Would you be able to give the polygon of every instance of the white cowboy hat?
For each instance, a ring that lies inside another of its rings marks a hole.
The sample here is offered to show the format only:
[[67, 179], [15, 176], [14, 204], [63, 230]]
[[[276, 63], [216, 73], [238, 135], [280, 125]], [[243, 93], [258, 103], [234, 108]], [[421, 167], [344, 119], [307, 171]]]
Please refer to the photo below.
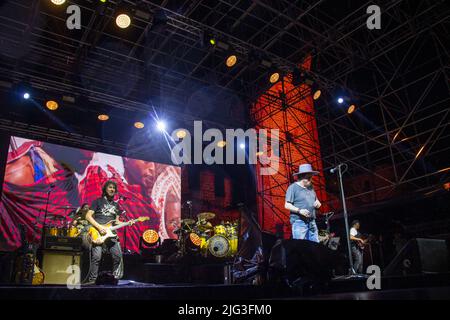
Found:
[[299, 170], [298, 172], [293, 174], [294, 176], [297, 175], [303, 174], [307, 174], [309, 173], [314, 175], [318, 175], [319, 173], [318, 171], [314, 171], [312, 168], [311, 164], [302, 164], [299, 166]]

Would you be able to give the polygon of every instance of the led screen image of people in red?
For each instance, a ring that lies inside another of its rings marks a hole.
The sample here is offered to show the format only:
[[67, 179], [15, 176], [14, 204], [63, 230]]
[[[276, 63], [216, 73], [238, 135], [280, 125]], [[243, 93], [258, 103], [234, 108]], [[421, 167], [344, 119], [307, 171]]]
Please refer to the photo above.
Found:
[[[123, 213], [120, 220], [129, 220], [144, 216], [151, 219], [126, 228], [126, 249], [137, 252], [141, 235], [147, 229], [157, 230], [161, 239], [175, 238], [174, 230], [179, 226], [181, 210], [181, 171], [179, 167], [123, 157], [15, 137], [11, 137], [0, 204], [0, 251], [12, 251], [21, 246], [21, 238], [18, 227], [21, 223], [26, 229], [27, 241], [39, 241], [45, 213], [47, 210], [47, 224], [61, 225], [70, 221], [69, 214], [83, 203], [91, 203], [101, 196], [103, 183], [111, 179], [118, 184], [118, 192], [115, 199]], [[123, 243], [125, 228], [121, 228], [118, 233]]]

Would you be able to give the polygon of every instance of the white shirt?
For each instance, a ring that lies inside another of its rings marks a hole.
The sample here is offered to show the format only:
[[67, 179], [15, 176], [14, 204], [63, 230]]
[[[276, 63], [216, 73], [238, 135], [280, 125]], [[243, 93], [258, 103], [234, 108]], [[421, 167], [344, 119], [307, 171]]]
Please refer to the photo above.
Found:
[[350, 235], [355, 237], [357, 234], [358, 233], [356, 229], [352, 227], [350, 230]]

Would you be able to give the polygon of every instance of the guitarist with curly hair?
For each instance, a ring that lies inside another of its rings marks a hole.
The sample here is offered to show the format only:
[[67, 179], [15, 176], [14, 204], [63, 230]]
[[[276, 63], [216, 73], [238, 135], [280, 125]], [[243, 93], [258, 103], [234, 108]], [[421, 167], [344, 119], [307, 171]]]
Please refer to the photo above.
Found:
[[[90, 223], [95, 233], [101, 237], [93, 237], [92, 240], [91, 259], [90, 268], [86, 284], [94, 284], [98, 276], [98, 271], [103, 251], [111, 253], [113, 264], [113, 275], [116, 280], [120, 279], [123, 275], [123, 265], [122, 252], [118, 236], [114, 232], [112, 236], [106, 226], [112, 222], [113, 225], [118, 225], [123, 223], [119, 220], [120, 211], [119, 206], [114, 198], [117, 192], [117, 184], [113, 181], [109, 180], [104, 185], [102, 189], [102, 197], [92, 202], [91, 208], [86, 215], [86, 220]], [[110, 234], [105, 241], [101, 241], [98, 239], [109, 234]], [[134, 220], [127, 223], [130, 225], [134, 223]]]

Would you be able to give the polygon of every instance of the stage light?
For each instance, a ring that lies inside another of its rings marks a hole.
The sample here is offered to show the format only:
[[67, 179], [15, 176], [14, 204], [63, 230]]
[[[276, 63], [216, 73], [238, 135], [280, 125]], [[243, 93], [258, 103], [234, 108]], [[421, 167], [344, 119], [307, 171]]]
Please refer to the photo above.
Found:
[[189, 235], [189, 238], [192, 243], [196, 246], [200, 246], [202, 241], [200, 237], [200, 236], [195, 233], [191, 232]]
[[66, 1], [67, 0], [51, 0], [52, 3], [59, 6], [60, 5], [64, 4]]
[[239, 149], [244, 149], [245, 147], [245, 143], [240, 143], [239, 147], [241, 148]]
[[450, 191], [450, 182], [448, 182], [444, 184], [443, 187], [446, 191]]
[[212, 37], [209, 41], [209, 43], [213, 46], [217, 45], [216, 44], [216, 40], [213, 38]]
[[23, 97], [26, 101], [27, 100], [30, 98], [30, 94], [27, 92], [26, 91], [23, 95]]
[[99, 116], [98, 114], [98, 119], [101, 121], [105, 121], [109, 120], [109, 116], [105, 114], [100, 114]]
[[237, 60], [237, 56], [235, 55], [231, 55], [227, 58], [226, 63], [227, 67], [231, 68], [232, 67], [236, 64]]
[[149, 229], [143, 232], [142, 237], [145, 243], [147, 244], [152, 245], [158, 242], [159, 238], [159, 237], [158, 233], [154, 230], [153, 229]]
[[319, 89], [315, 91], [313, 95], [313, 99], [316, 100], [318, 100], [320, 98], [321, 94], [321, 90]]
[[223, 148], [226, 146], [226, 141], [222, 141], [224, 140], [220, 141], [217, 143], [217, 145], [218, 147]]
[[116, 23], [118, 27], [124, 29], [129, 27], [131, 23], [131, 17], [126, 14], [119, 14], [116, 19]]
[[46, 102], [46, 106], [49, 110], [53, 111], [58, 109], [59, 106], [57, 102], [52, 100], [50, 100]]
[[179, 130], [176, 132], [176, 136], [180, 139], [182, 139], [186, 137], [187, 133], [185, 130]]
[[157, 127], [160, 131], [164, 131], [166, 128], [166, 124], [162, 121], [158, 121], [157, 123]]
[[138, 129], [141, 129], [145, 127], [144, 123], [138, 121], [134, 123], [134, 127]]
[[344, 102], [344, 99], [341, 97], [339, 97], [337, 101], [340, 105], [341, 104]]
[[354, 104], [350, 105], [347, 111], [348, 114], [350, 114], [354, 112], [356, 108]]
[[275, 83], [280, 79], [280, 75], [279, 72], [274, 72], [270, 74], [270, 78], [269, 79], [270, 83], [274, 84]]

